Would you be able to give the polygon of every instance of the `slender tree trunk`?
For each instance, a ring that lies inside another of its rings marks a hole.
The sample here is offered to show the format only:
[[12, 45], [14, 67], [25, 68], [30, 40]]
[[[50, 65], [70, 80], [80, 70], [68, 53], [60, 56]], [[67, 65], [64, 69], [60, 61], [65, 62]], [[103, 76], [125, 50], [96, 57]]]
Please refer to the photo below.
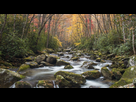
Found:
[[49, 20], [48, 29], [48, 35], [47, 39], [46, 48], [48, 48], [49, 43], [49, 39], [50, 33], [49, 35], [50, 31], [50, 24], [52, 16]]
[[123, 33], [124, 43], [126, 42], [125, 33], [124, 29], [125, 31], [124, 24], [124, 18], [122, 16], [122, 29]]
[[26, 17], [26, 21], [23, 27], [23, 29], [21, 39], [23, 38], [25, 29], [27, 24], [29, 14], [27, 14]]
[[35, 14], [34, 14], [31, 19], [27, 28], [26, 33], [26, 39], [27, 37], [28, 31], [30, 27], [31, 23], [33, 20], [35, 16]]

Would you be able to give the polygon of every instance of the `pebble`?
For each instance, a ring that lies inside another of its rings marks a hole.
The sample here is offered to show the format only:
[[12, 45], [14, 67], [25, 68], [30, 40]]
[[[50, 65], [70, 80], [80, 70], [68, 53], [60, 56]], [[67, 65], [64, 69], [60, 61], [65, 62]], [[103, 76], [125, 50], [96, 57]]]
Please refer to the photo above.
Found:
[[133, 83], [129, 84], [122, 86], [117, 87], [119, 88], [134, 88], [134, 87]]

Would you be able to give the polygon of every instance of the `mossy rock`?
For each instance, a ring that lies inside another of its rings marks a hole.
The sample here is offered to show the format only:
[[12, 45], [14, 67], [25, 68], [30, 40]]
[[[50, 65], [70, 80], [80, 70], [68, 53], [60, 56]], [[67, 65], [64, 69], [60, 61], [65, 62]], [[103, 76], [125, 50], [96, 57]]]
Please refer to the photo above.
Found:
[[119, 72], [122, 71], [116, 68], [113, 68], [112, 71], [111, 71], [116, 79], [116, 80], [120, 80], [120, 79], [122, 76], [123, 75]]
[[101, 62], [101, 58], [97, 58], [96, 61], [97, 62]]
[[31, 56], [24, 58], [24, 61], [33, 61], [35, 57], [34, 56]]
[[38, 83], [38, 87], [49, 88], [54, 88], [53, 81], [49, 80], [39, 80]]
[[56, 66], [69, 65], [70, 65], [70, 63], [60, 59], [57, 59]]
[[44, 61], [41, 61], [40, 64], [43, 64], [45, 66], [54, 66], [54, 65]]
[[72, 87], [72, 86], [69, 81], [64, 78], [63, 76], [59, 75], [57, 75], [56, 78], [56, 83], [59, 87], [60, 88], [66, 88], [67, 87], [68, 88]]
[[67, 65], [63, 68], [66, 69], [73, 69], [73, 66], [69, 65]]
[[32, 50], [28, 50], [26, 54], [26, 56], [32, 56], [30, 55], [34, 56], [35, 54]]
[[120, 86], [121, 86], [132, 83], [134, 78], [136, 78], [136, 66], [132, 66], [126, 69], [126, 70], [119, 81], [115, 83], [111, 86], [109, 87], [112, 88], [116, 88]]
[[24, 76], [17, 73], [18, 72], [11, 71], [7, 69], [4, 69], [0, 68], [0, 88], [8, 88], [16, 82], [26, 77], [24, 77]]
[[31, 62], [26, 62], [24, 63], [30, 66], [30, 68], [38, 68], [38, 63], [33, 61]]
[[75, 57], [71, 58], [71, 60], [75, 61], [79, 60], [79, 57]]
[[101, 70], [101, 72], [105, 79], [109, 79], [112, 80], [113, 78], [113, 73], [112, 75], [111, 71], [109, 71], [107, 67], [102, 67]]
[[63, 76], [66, 80], [71, 81], [71, 84], [85, 84], [86, 80], [85, 79], [82, 75], [73, 73], [71, 72], [63, 71], [59, 71], [54, 74], [55, 79], [57, 75], [59, 75]]
[[19, 81], [15, 83], [15, 88], [32, 88], [32, 86], [29, 82], [25, 81]]
[[44, 54], [40, 54], [42, 55], [38, 55], [35, 59], [34, 61], [38, 63], [40, 63], [42, 61], [46, 61], [47, 56]]
[[97, 70], [93, 70], [91, 71], [87, 71], [81, 74], [82, 75], [87, 79], [96, 79], [100, 77], [101, 75], [101, 73]]
[[107, 64], [103, 67], [109, 67], [111, 65]]
[[102, 63], [106, 63], [106, 61], [104, 60], [99, 61]]
[[23, 71], [29, 69], [30, 67], [30, 66], [26, 64], [23, 64], [19, 67], [18, 72], [21, 71]]
[[54, 50], [50, 48], [46, 48], [45, 51], [48, 53], [54, 53], [55, 51]]

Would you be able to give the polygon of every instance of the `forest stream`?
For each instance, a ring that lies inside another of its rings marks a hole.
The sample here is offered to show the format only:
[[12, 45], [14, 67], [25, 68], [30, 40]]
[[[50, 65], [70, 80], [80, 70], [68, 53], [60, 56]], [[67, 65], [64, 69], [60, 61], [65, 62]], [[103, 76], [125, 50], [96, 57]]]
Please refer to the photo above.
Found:
[[[72, 54], [68, 54], [68, 52], [64, 52], [64, 56], [59, 56], [60, 58], [61, 59], [65, 61], [70, 63], [74, 68], [72, 69], [64, 69], [64, 65], [60, 66], [47, 66], [31, 69], [29, 69], [28, 73], [25, 74], [26, 78], [22, 79], [22, 81], [26, 81], [30, 83], [31, 83], [32, 87], [35, 88], [41, 88], [43, 87], [38, 87], [37, 84], [39, 80], [52, 80], [53, 84], [54, 84], [54, 88], [59, 88], [59, 86], [55, 84], [55, 81], [54, 74], [59, 71], [65, 71], [72, 72], [78, 74], [82, 74], [84, 72], [92, 70], [97, 70], [101, 71], [101, 68], [105, 66], [107, 64], [111, 65], [113, 63], [109, 60], [104, 60], [107, 62], [105, 63], [97, 62], [94, 60], [92, 60], [88, 58], [90, 56], [83, 54], [78, 61], [74, 61], [70, 60], [72, 56]], [[110, 81], [106, 81], [103, 76], [102, 76], [98, 78], [93, 80], [89, 80], [87, 79], [85, 84], [80, 86], [82, 87], [80, 88], [109, 88], [113, 83]], [[88, 69], [81, 67], [82, 65], [85, 61], [89, 62], [93, 62], [98, 64], [97, 65], [93, 67], [96, 69]], [[15, 88], [15, 82], [14, 84], [9, 88]], [[50, 54], [53, 55], [58, 56], [58, 54]], [[70, 57], [65, 57], [68, 56]], [[108, 67], [107, 68], [110, 70]]]

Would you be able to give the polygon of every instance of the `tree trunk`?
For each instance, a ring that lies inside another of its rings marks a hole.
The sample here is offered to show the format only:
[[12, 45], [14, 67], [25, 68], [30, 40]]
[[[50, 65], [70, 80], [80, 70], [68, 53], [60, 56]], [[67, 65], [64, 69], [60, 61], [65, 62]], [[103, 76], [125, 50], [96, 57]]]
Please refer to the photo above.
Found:
[[50, 34], [49, 36], [50, 30], [50, 24], [52, 16], [49, 20], [48, 29], [48, 35], [47, 39], [46, 48], [48, 48], [49, 42], [49, 38]]
[[23, 38], [25, 29], [27, 24], [29, 14], [27, 14], [26, 17], [26, 21], [23, 27], [23, 29], [21, 39]]

